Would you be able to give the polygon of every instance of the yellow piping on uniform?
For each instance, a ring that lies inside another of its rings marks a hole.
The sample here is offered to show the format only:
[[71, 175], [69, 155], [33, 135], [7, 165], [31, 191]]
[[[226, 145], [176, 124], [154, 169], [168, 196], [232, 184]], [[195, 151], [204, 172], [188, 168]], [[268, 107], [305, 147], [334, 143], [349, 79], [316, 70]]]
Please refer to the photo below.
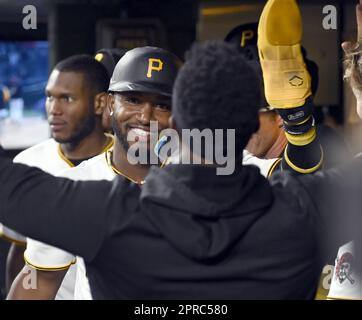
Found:
[[32, 268], [41, 271], [60, 271], [69, 269], [70, 266], [76, 263], [76, 259], [75, 259], [70, 263], [66, 265], [62, 266], [51, 267], [47, 267], [39, 266], [35, 265], [29, 261], [26, 257], [25, 252], [24, 255], [24, 259], [26, 264]]
[[268, 172], [267, 177], [269, 178], [278, 164], [280, 163], [282, 159], [280, 158], [281, 159], [277, 159], [270, 168]]
[[[60, 146], [60, 144], [58, 144], [58, 154], [63, 161], [67, 163], [70, 167], [75, 167], [75, 166], [64, 154]], [[110, 138], [110, 142], [105, 146], [99, 154], [101, 154], [107, 151], [111, 148], [113, 147], [114, 143], [114, 139], [112, 135], [105, 133], [105, 136], [108, 138]]]

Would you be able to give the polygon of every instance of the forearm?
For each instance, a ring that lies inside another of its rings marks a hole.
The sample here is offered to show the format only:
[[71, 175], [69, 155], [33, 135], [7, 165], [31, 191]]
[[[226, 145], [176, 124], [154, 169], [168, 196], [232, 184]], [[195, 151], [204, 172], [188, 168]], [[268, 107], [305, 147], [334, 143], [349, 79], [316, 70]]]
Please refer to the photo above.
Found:
[[18, 275], [15, 279], [7, 297], [7, 299], [12, 300], [54, 300], [64, 278], [67, 272], [67, 270], [52, 272], [47, 272], [39, 271], [28, 266], [25, 266]]
[[6, 288], [8, 293], [10, 289], [13, 282], [16, 277], [24, 267], [24, 252], [27, 246], [17, 245], [13, 243], [12, 244], [9, 251], [6, 264]]
[[285, 132], [288, 143], [285, 149], [281, 165], [282, 170], [288, 170], [298, 174], [303, 174], [315, 172], [322, 167], [323, 161], [323, 149], [319, 142], [315, 125], [312, 113], [312, 105], [308, 101], [306, 105], [301, 107], [292, 109], [278, 110], [283, 119]]
[[[92, 182], [76, 182], [63, 178], [56, 178], [38, 169], [14, 163], [0, 156], [0, 221], [10, 227], [30, 237], [80, 255], [92, 256], [98, 249], [103, 239], [107, 212], [106, 207], [99, 199], [105, 199], [110, 197], [114, 190], [112, 183], [103, 181]], [[108, 200], [108, 204], [117, 206], [117, 201]], [[89, 248], [93, 249], [91, 253]]]

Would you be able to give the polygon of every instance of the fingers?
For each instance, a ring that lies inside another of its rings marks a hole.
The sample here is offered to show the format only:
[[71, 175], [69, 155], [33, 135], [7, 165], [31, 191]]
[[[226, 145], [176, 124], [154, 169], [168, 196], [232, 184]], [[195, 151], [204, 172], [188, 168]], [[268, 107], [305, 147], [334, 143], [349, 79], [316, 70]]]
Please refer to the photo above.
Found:
[[342, 48], [346, 54], [352, 54], [356, 52], [356, 53], [360, 51], [361, 50], [360, 43], [356, 42], [343, 42], [342, 44]]
[[342, 49], [343, 49], [345, 53], [349, 53], [350, 49], [351, 51], [352, 46], [353, 46], [351, 42], [343, 42], [342, 45]]
[[362, 0], [360, 0], [360, 4], [357, 4], [356, 7], [356, 11], [357, 29], [357, 40], [358, 42], [362, 41]]
[[359, 0], [360, 3], [356, 5], [356, 11], [357, 31], [357, 37], [356, 42], [344, 42], [342, 43], [342, 47], [345, 53], [348, 54], [352, 54], [361, 50], [362, 49], [360, 45], [361, 43], [362, 45], [362, 0]]

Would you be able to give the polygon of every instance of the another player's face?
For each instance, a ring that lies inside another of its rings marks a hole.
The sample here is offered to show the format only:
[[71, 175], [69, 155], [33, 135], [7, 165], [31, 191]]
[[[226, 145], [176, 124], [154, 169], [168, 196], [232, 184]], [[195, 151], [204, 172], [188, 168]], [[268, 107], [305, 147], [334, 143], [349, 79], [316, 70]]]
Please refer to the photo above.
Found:
[[129, 93], [115, 94], [114, 96], [113, 111], [113, 129], [124, 150], [128, 151], [129, 147], [136, 142], [127, 142], [127, 135], [131, 132], [138, 142], [144, 142], [146, 147], [150, 150], [150, 121], [157, 121], [159, 132], [167, 128], [168, 128], [168, 122], [171, 115], [171, 99], [168, 97], [156, 94], [135, 92], [127, 92]]
[[80, 141], [90, 134], [94, 129], [95, 125], [94, 104], [94, 99], [85, 82], [83, 74], [72, 72], [60, 72], [55, 69], [50, 76], [46, 88], [46, 109], [48, 117], [48, 122], [50, 126], [52, 136], [58, 143], [75, 143]]
[[279, 116], [275, 112], [271, 111], [261, 112], [260, 111], [259, 116], [260, 126], [258, 131], [254, 134], [252, 136], [246, 148], [250, 152], [256, 156], [262, 158], [265, 156], [268, 151], [273, 145], [277, 139], [279, 135], [280, 131], [281, 120]]

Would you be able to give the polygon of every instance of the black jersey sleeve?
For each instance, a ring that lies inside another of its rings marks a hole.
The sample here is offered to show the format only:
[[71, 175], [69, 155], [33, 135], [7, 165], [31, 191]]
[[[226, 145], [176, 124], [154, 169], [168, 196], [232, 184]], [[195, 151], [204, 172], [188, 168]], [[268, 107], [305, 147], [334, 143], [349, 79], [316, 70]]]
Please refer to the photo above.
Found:
[[120, 186], [124, 181], [117, 178], [113, 181], [74, 181], [63, 178], [58, 178], [44, 172], [39, 169], [20, 164], [13, 164], [10, 160], [0, 156], [0, 222], [9, 227], [35, 239], [63, 249], [83, 257], [89, 261], [95, 257], [105, 238], [108, 230], [112, 212], [120, 212], [121, 202], [120, 198], [127, 185]]

